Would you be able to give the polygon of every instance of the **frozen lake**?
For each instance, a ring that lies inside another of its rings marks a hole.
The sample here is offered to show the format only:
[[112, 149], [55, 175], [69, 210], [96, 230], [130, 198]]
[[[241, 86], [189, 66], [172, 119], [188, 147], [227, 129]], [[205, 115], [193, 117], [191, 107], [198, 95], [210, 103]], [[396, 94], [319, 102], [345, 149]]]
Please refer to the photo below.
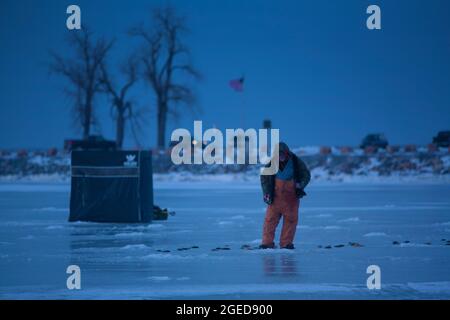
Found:
[[[69, 186], [65, 184], [0, 184], [0, 299], [43, 299], [47, 298], [80, 299], [114, 299], [229, 298], [296, 299], [313, 298], [337, 299], [422, 298], [450, 298], [450, 185], [361, 185], [343, 184], [312, 186], [307, 189], [308, 195], [300, 204], [300, 219], [296, 240], [296, 250], [242, 250], [241, 245], [258, 246], [265, 210], [259, 187], [256, 183], [167, 183], [156, 183], [155, 202], [177, 213], [167, 221], [146, 225], [131, 225], [84, 223], [68, 223]], [[66, 267], [77, 264], [81, 269], [81, 290], [67, 290], [66, 285]], [[381, 269], [381, 290], [368, 290], [366, 268], [370, 265], [378, 265]], [[349, 247], [348, 242], [358, 242], [362, 247]], [[212, 251], [218, 247], [230, 249]], [[341, 244], [345, 247], [333, 247]]]

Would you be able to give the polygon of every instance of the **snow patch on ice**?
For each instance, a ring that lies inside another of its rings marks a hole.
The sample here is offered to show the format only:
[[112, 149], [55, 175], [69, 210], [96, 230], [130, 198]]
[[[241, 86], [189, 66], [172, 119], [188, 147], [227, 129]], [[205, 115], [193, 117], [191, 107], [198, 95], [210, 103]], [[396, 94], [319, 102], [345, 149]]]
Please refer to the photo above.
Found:
[[386, 233], [382, 232], [369, 232], [371, 233], [367, 233], [363, 236], [368, 237], [386, 237], [387, 235]]
[[161, 224], [150, 224], [145, 227], [147, 229], [161, 229], [165, 228], [165, 226]]
[[231, 221], [220, 221], [219, 220], [218, 225], [224, 226], [231, 225], [234, 223]]
[[426, 244], [410, 243], [402, 243], [401, 242], [400, 247], [429, 247], [431, 246]]
[[64, 229], [64, 226], [58, 225], [52, 225], [45, 228], [48, 230], [57, 230]]
[[317, 218], [327, 218], [333, 216], [330, 214], [317, 214], [319, 215], [314, 215], [310, 217]]
[[450, 226], [450, 220], [449, 222], [445, 222], [437, 223], [433, 224], [433, 226]]
[[129, 232], [127, 233], [118, 233], [114, 235], [117, 238], [131, 238], [142, 237], [146, 235], [146, 233], [140, 232]]
[[147, 278], [150, 280], [155, 281], [166, 281], [170, 280], [170, 277], [166, 276], [152, 276]]
[[351, 218], [339, 220], [339, 222], [345, 222], [343, 223], [350, 222], [358, 222], [360, 221], [359, 217], [351, 217]]
[[142, 244], [134, 244], [132, 245], [127, 245], [121, 248], [121, 250], [141, 250], [148, 249], [150, 248], [146, 245]]
[[338, 230], [343, 228], [339, 226], [335, 226], [333, 225], [331, 226], [326, 226], [322, 228], [325, 230]]
[[137, 230], [135, 231], [142, 230], [157, 230], [164, 229], [165, 227], [165, 225], [161, 224], [148, 224], [146, 225], [132, 225], [126, 226], [122, 229], [127, 230]]

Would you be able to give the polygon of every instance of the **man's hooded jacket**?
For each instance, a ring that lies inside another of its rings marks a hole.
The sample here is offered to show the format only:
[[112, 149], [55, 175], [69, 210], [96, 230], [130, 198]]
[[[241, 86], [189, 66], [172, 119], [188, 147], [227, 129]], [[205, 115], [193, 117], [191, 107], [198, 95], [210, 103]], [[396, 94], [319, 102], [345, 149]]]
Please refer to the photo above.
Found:
[[[306, 195], [304, 189], [310, 181], [311, 176], [309, 171], [306, 165], [302, 160], [289, 150], [286, 144], [280, 142], [279, 147], [279, 152], [287, 152], [292, 162], [293, 162], [294, 180], [296, 184], [296, 195], [300, 198]], [[260, 175], [263, 195], [268, 195], [273, 201], [274, 197], [274, 191], [276, 174], [272, 175]], [[270, 167], [271, 163], [267, 163], [266, 167]]]

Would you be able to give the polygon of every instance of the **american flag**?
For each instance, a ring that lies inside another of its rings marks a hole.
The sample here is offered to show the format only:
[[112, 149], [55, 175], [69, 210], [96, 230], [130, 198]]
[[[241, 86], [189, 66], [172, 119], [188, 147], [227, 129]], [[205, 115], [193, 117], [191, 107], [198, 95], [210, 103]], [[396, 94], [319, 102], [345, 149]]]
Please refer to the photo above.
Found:
[[244, 88], [244, 77], [242, 77], [238, 79], [234, 79], [230, 81], [229, 82], [230, 87], [234, 90], [238, 92], [243, 92]]

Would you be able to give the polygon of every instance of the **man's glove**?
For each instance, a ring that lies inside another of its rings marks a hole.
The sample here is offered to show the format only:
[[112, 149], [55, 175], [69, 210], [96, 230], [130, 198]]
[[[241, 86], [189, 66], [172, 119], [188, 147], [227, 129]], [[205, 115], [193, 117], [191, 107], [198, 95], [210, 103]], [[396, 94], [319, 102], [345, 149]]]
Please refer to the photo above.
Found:
[[300, 188], [300, 184], [298, 182], [296, 185], [296, 193], [298, 198], [302, 198], [302, 197], [306, 196], [306, 194], [303, 189]]
[[265, 194], [263, 198], [264, 202], [269, 205], [271, 205], [273, 203], [273, 199], [272, 198], [269, 194]]

